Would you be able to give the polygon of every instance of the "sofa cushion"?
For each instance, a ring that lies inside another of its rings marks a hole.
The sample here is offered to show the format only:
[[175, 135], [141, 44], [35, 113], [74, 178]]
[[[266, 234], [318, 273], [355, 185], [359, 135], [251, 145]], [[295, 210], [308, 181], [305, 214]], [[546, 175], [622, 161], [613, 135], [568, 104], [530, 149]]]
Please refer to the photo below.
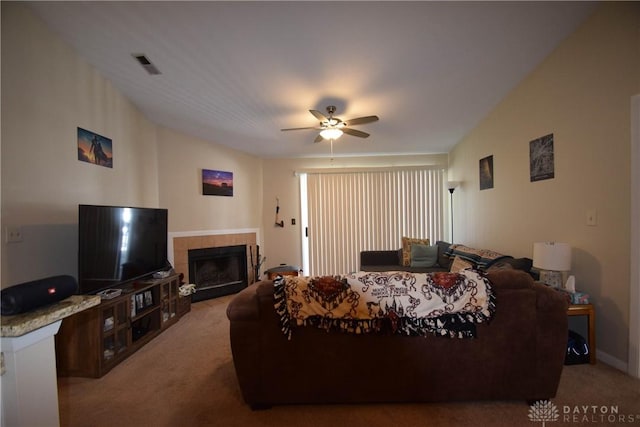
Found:
[[438, 248], [438, 265], [448, 271], [452, 262], [452, 258], [446, 255], [451, 245], [449, 242], [441, 241], [437, 241], [436, 245]]
[[411, 258], [410, 267], [432, 267], [436, 265], [438, 258], [438, 247], [420, 244], [412, 244], [410, 254]]
[[382, 264], [380, 265], [362, 265], [360, 270], [363, 271], [375, 272], [396, 271], [403, 270], [410, 267], [403, 268], [403, 267], [398, 264]]
[[430, 243], [429, 239], [422, 239], [416, 238], [402, 237], [402, 266], [410, 266], [411, 262], [411, 244], [420, 244], [429, 245]]
[[437, 265], [435, 265], [431, 267], [401, 267], [403, 272], [404, 271], [414, 273], [425, 273], [442, 272], [446, 272], [450, 270], [446, 269], [445, 269], [441, 267], [436, 264]]
[[366, 250], [360, 252], [360, 266], [386, 265], [393, 265], [397, 266], [401, 265], [401, 249], [396, 250]]

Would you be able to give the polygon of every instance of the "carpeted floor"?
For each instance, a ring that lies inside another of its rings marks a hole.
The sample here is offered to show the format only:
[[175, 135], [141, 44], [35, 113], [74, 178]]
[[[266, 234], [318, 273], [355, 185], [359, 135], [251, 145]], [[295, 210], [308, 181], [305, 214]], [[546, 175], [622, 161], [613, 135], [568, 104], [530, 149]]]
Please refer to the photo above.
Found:
[[[111, 427], [166, 426], [299, 426], [310, 427], [333, 426], [370, 427], [403, 426], [543, 426], [541, 417], [524, 402], [464, 402], [427, 404], [319, 405], [283, 406], [261, 411], [253, 411], [243, 402], [236, 379], [230, 351], [226, 307], [233, 295], [192, 304], [192, 311], [101, 379], [59, 378], [59, 394], [61, 426]], [[565, 366], [557, 396], [552, 402], [559, 414], [557, 421], [547, 421], [546, 426], [640, 426], [640, 381], [606, 365], [600, 364]], [[530, 421], [529, 414], [538, 418]]]

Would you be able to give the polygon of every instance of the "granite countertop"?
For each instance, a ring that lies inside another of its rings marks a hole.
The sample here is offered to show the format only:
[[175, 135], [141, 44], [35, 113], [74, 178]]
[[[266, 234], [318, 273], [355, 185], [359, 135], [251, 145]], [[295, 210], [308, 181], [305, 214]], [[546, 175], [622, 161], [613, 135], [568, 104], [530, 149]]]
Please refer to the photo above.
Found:
[[81, 311], [100, 304], [102, 299], [96, 295], [74, 295], [57, 303], [42, 307], [32, 311], [11, 316], [0, 316], [0, 331], [2, 337], [18, 337], [50, 324]]

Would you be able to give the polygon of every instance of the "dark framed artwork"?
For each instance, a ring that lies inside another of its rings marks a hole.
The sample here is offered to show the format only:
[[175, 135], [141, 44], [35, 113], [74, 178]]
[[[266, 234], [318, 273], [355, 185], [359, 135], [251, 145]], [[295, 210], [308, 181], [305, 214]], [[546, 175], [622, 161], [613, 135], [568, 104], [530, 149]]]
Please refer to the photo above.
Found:
[[530, 180], [531, 182], [555, 178], [554, 177], [554, 134], [549, 134], [531, 141], [530, 142]]
[[226, 196], [233, 196], [233, 173], [224, 171], [214, 170], [202, 169], [202, 189], [203, 195]]
[[77, 130], [77, 140], [78, 160], [85, 162], [94, 164], [105, 167], [113, 168], [113, 149], [112, 140], [91, 131], [78, 127]]
[[493, 159], [493, 154], [484, 158], [480, 159], [479, 164], [479, 176], [480, 190], [490, 189], [494, 187], [494, 182]]

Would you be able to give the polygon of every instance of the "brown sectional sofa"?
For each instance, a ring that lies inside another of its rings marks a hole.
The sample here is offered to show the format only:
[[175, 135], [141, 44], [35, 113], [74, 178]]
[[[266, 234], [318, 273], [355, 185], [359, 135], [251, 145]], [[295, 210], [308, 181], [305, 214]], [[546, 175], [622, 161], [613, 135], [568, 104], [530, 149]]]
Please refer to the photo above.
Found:
[[313, 327], [295, 327], [290, 341], [282, 332], [274, 306], [273, 281], [262, 281], [241, 290], [228, 306], [227, 315], [230, 321], [230, 336], [235, 370], [244, 399], [253, 409], [282, 404], [318, 403], [398, 402], [420, 402], [462, 400], [536, 400], [554, 397], [558, 386], [567, 345], [567, 302], [558, 292], [534, 282], [530, 275], [518, 270], [505, 269], [488, 272], [487, 276], [493, 285], [496, 301], [496, 311], [491, 323], [477, 325], [477, 338], [461, 339], [432, 336], [415, 337], [381, 334], [356, 335], [342, 332], [329, 332]]

